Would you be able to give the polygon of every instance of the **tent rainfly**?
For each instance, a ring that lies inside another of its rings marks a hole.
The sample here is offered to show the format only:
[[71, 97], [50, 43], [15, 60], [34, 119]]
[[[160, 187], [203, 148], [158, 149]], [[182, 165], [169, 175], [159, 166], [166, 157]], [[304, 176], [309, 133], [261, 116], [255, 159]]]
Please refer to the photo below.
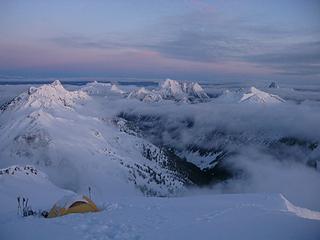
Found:
[[72, 195], [67, 195], [60, 199], [51, 209], [48, 215], [48, 218], [52, 218], [62, 216], [67, 214], [76, 213], [96, 212], [99, 211], [99, 210], [96, 205], [91, 199], [86, 196]]

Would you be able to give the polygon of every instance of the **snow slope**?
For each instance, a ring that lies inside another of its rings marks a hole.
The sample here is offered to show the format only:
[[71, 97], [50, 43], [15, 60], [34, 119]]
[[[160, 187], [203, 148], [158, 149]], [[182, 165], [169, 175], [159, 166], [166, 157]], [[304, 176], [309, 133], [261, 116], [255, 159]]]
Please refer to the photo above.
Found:
[[[135, 132], [133, 127], [123, 130], [131, 124], [124, 119], [115, 122], [116, 113], [131, 108], [139, 115], [138, 121], [146, 121], [144, 127], [153, 132], [158, 124], [161, 140], [174, 146], [173, 138], [181, 145], [189, 139], [200, 145], [199, 149], [181, 153], [201, 169], [214, 168], [221, 149], [203, 154], [203, 147], [210, 143], [205, 137], [212, 137], [212, 142], [238, 139], [236, 134], [228, 138], [228, 130], [241, 132], [239, 140], [244, 145], [251, 141], [256, 142], [257, 138], [282, 133], [286, 136], [297, 136], [302, 138], [284, 139], [290, 146], [289, 151], [299, 158], [306, 156], [316, 160], [319, 153], [317, 129], [318, 109], [312, 106], [308, 112], [294, 106], [286, 109], [287, 104], [272, 105], [256, 112], [259, 106], [246, 112], [252, 106], [243, 104], [215, 105], [215, 101], [198, 104], [176, 104], [175, 101], [203, 101], [207, 98], [197, 94], [202, 92], [197, 84], [189, 85], [170, 80], [159, 89], [141, 91], [148, 94], [159, 94], [164, 101], [154, 104], [147, 104], [127, 98], [115, 86], [92, 83], [77, 91], [66, 91], [59, 81], [36, 88], [31, 88], [0, 109], [0, 168], [0, 202], [0, 239], [216, 239], [320, 239], [320, 213], [294, 205], [281, 194], [270, 193], [248, 194], [204, 194], [198, 189], [187, 192], [185, 179], [167, 167], [169, 159], [163, 151], [142, 137], [142, 133]], [[234, 164], [247, 164], [259, 178], [252, 178], [257, 185], [269, 182], [290, 189], [307, 198], [316, 198], [309, 192], [317, 189], [318, 171], [312, 168], [304, 172], [302, 166], [295, 163], [271, 166], [271, 160], [264, 155], [250, 153], [247, 148], [234, 144], [245, 153], [246, 158], [238, 159]], [[50, 209], [61, 196], [75, 192], [79, 194], [87, 193], [88, 186], [92, 187], [94, 201], [104, 210], [98, 213], [76, 214], [54, 219], [34, 217], [22, 218], [16, 214], [16, 196], [27, 196], [34, 210]], [[273, 95], [252, 88], [247, 91], [231, 92], [236, 93], [235, 104], [243, 98], [243, 103], [267, 104], [277, 102]], [[158, 114], [167, 114], [175, 117], [160, 124], [159, 117], [148, 117], [148, 107]], [[287, 120], [298, 113], [300, 118], [293, 126]], [[145, 197], [141, 193], [150, 196], [183, 196], [169, 198]], [[222, 131], [211, 131], [210, 127], [223, 126]], [[260, 163], [250, 163], [250, 159], [262, 159]], [[311, 142], [302, 142], [307, 136], [311, 136]], [[280, 158], [285, 164], [287, 152]], [[272, 185], [265, 190], [271, 192], [275, 189]], [[290, 187], [284, 180], [289, 175]], [[249, 183], [236, 180], [239, 184]], [[279, 171], [286, 166], [287, 171]], [[289, 198], [296, 203], [296, 199]]]
[[38, 210], [47, 208], [55, 202], [55, 199], [58, 199], [65, 195], [73, 194], [71, 193], [73, 192], [59, 188], [50, 182], [46, 174], [38, 170], [33, 166], [27, 165], [23, 166], [15, 165], [4, 169], [0, 169], [0, 190], [2, 210], [1, 209], [2, 214], [9, 212], [9, 215], [12, 214], [12, 211], [17, 210], [17, 196], [28, 198], [31, 206]]
[[239, 89], [235, 91], [226, 90], [214, 101], [217, 103], [240, 103], [259, 104], [272, 104], [283, 103], [286, 101], [280, 97], [276, 95], [265, 92], [258, 89], [254, 87], [250, 87], [247, 91], [239, 90]]
[[64, 190], [52, 184], [44, 173], [31, 166], [15, 166], [0, 170], [0, 232], [0, 239], [81, 239], [181, 239], [185, 240], [198, 238], [203, 239], [211, 239], [215, 238], [224, 239], [278, 239], [285, 240], [300, 239], [317, 240], [320, 235], [320, 213], [295, 206], [281, 194], [236, 194], [214, 195], [201, 194], [176, 198], [140, 197], [133, 197], [127, 198], [111, 195], [102, 201], [98, 197], [97, 193], [93, 192], [92, 197], [102, 211], [97, 213], [74, 214], [52, 219], [47, 219], [37, 216], [31, 216], [24, 218], [17, 214], [17, 196], [29, 198], [29, 203], [34, 211], [49, 210], [62, 196], [74, 194], [70, 191]]
[[74, 193], [58, 188], [49, 181], [46, 175], [32, 166], [12, 166], [0, 171], [0, 202], [1, 206], [0, 213], [0, 239], [129, 239], [193, 239], [197, 238], [210, 239], [217, 237], [221, 239], [280, 239], [284, 240], [301, 239], [318, 239], [320, 235], [320, 213], [295, 206], [291, 203], [281, 194], [242, 194], [208, 195], [189, 196], [177, 198], [156, 198], [134, 197], [126, 198], [115, 196], [106, 197], [102, 202], [97, 199], [97, 195], [93, 191], [93, 201], [99, 201], [98, 206], [103, 210], [97, 213], [73, 214], [53, 219], [47, 219], [36, 216], [24, 218], [17, 214], [17, 196], [27, 197], [33, 210], [49, 210], [55, 202], [65, 195]]
[[243, 95], [240, 100], [240, 102], [253, 103], [258, 103], [271, 104], [285, 102], [283, 99], [276, 95], [270, 94], [262, 91], [254, 87], [251, 87], [248, 92]]
[[37, 166], [48, 175], [51, 180], [58, 186], [80, 192], [90, 186], [97, 189], [101, 195], [112, 193], [122, 195], [139, 194], [139, 190], [147, 195], [165, 195], [176, 194], [184, 189], [184, 182], [178, 175], [167, 168], [167, 159], [161, 150], [145, 140], [119, 131], [112, 123], [112, 119], [99, 114], [94, 107], [95, 103], [92, 98], [82, 91], [75, 91], [71, 92], [64, 89], [60, 82], [56, 81], [54, 83], [31, 89], [28, 93], [21, 94], [5, 107], [0, 116], [0, 166], [5, 167], [15, 164], [32, 164]]
[[17, 216], [13, 208], [7, 214], [0, 213], [0, 231], [2, 239], [124, 239], [181, 239], [185, 240], [192, 239], [256, 239], [307, 240], [318, 240], [320, 235], [320, 213], [300, 208], [299, 212], [290, 205], [289, 201], [279, 194], [240, 194], [230, 195], [200, 195], [192, 197], [174, 198], [154, 198], [132, 197], [128, 199], [111, 199], [104, 204], [104, 210], [98, 213], [78, 214], [73, 214], [53, 219], [47, 219], [35, 217], [24, 218]]

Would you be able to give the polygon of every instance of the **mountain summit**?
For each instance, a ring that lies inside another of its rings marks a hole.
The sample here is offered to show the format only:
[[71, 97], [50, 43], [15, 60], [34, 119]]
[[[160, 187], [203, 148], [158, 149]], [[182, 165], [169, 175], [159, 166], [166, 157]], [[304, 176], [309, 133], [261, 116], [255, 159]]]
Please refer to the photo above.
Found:
[[243, 90], [235, 91], [225, 90], [216, 100], [217, 103], [242, 103], [261, 104], [270, 104], [283, 103], [286, 101], [280, 97], [276, 95], [265, 92], [256, 88], [252, 86], [247, 91]]
[[175, 100], [179, 101], [182, 100], [197, 100], [195, 99], [201, 100], [209, 98], [208, 96], [203, 89], [198, 83], [192, 82], [180, 82], [175, 80], [169, 79], [167, 79], [160, 85], [161, 87], [160, 91], [159, 91], [164, 99]]
[[280, 97], [276, 95], [265, 92], [258, 89], [254, 87], [250, 87], [249, 91], [247, 93], [243, 94], [242, 99], [241, 97], [240, 102], [257, 103], [268, 103], [266, 104], [273, 103], [278, 103], [285, 102], [285, 100]]
[[149, 90], [143, 87], [137, 90], [132, 91], [128, 96], [130, 98], [136, 98], [142, 101], [149, 102], [157, 102], [163, 100], [170, 100], [180, 102], [200, 102], [209, 99], [209, 97], [204, 90], [198, 83], [192, 82], [183, 82], [175, 80], [170, 79], [166, 79], [165, 81], [160, 84], [159, 89]]
[[[122, 132], [115, 126], [107, 112], [99, 112], [99, 106], [95, 107], [92, 103], [94, 97], [89, 97], [87, 93], [81, 90], [77, 91], [67, 91], [58, 80], [50, 84], [46, 84], [36, 88], [33, 87], [21, 94], [4, 107], [0, 115], [0, 154], [1, 164], [5, 166], [31, 164], [48, 174], [53, 183], [58, 186], [82, 192], [87, 180], [90, 179], [90, 185], [103, 193], [112, 192], [122, 194], [131, 194], [139, 192], [149, 195], [167, 196], [177, 194], [185, 189], [185, 179], [170, 168], [168, 156], [160, 149], [146, 140]], [[108, 91], [118, 93], [120, 90], [110, 85]], [[100, 84], [94, 82], [93, 85], [99, 89]]]
[[28, 91], [21, 94], [15, 98], [10, 102], [3, 107], [2, 110], [3, 111], [7, 109], [13, 109], [17, 110], [17, 109], [29, 107], [34, 108], [49, 108], [56, 109], [60, 107], [71, 107], [77, 102], [88, 98], [88, 96], [85, 92], [81, 91], [68, 91], [64, 88], [59, 80], [56, 80], [50, 84], [46, 84], [39, 87], [30, 87]]

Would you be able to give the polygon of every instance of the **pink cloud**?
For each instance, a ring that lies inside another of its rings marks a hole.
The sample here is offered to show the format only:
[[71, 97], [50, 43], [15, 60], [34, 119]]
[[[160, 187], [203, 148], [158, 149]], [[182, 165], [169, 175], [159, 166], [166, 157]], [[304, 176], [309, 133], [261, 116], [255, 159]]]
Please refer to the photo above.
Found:
[[231, 75], [244, 74], [265, 75], [272, 74], [272, 70], [258, 67], [253, 64], [244, 62], [230, 62], [208, 63], [168, 58], [155, 51], [147, 50], [127, 49], [117, 50], [85, 49], [71, 49], [35, 47], [20, 45], [15, 45], [5, 46], [1, 45], [0, 50], [2, 53], [0, 57], [0, 70], [29, 70], [77, 72], [90, 72], [105, 73], [112, 72], [119, 75], [140, 73], [153, 75], [160, 74], [179, 74], [184, 75], [189, 74], [193, 75], [198, 74], [212, 74]]

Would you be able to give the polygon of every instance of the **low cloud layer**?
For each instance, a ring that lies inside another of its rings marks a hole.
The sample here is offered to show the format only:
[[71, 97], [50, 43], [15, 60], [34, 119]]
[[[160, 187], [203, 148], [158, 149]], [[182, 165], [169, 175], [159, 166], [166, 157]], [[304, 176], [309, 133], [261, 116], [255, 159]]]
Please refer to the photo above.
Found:
[[158, 145], [165, 144], [174, 147], [183, 151], [188, 146], [194, 144], [210, 149], [221, 149], [237, 153], [227, 158], [224, 163], [231, 168], [239, 172], [235, 178], [200, 191], [206, 193], [274, 192], [283, 194], [295, 204], [319, 210], [320, 206], [318, 201], [320, 194], [318, 190], [320, 186], [320, 170], [310, 166], [316, 162], [319, 164], [320, 150], [319, 152], [320, 134], [316, 130], [320, 121], [319, 106], [302, 104], [298, 105], [291, 102], [284, 104], [272, 105], [220, 104], [212, 102], [192, 105], [168, 103], [164, 104], [147, 104], [131, 101], [125, 104], [118, 105], [123, 112], [137, 116], [147, 138]]

